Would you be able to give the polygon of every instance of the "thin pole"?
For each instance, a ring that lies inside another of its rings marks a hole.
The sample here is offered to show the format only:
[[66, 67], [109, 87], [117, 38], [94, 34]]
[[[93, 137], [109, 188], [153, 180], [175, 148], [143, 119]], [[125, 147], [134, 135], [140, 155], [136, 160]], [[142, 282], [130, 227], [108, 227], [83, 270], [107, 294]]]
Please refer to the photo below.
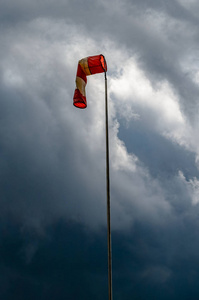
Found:
[[105, 74], [105, 113], [106, 133], [106, 168], [107, 196], [107, 230], [108, 250], [108, 284], [109, 296], [109, 300], [112, 300], [112, 260], [111, 241], [111, 231], [110, 212], [110, 185], [109, 166], [109, 144], [108, 125], [108, 106], [107, 87], [107, 80], [106, 71]]

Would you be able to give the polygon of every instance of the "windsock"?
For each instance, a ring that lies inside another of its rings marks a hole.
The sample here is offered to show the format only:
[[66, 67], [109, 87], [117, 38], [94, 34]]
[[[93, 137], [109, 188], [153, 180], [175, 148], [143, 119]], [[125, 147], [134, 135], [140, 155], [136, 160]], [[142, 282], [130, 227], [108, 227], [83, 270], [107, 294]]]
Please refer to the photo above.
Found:
[[91, 56], [81, 59], [78, 63], [76, 78], [76, 87], [73, 99], [73, 105], [79, 108], [85, 108], [87, 107], [86, 94], [85, 88], [87, 83], [87, 77], [88, 75], [92, 75], [98, 73], [106, 72], [107, 70], [107, 66], [105, 58], [102, 54], [94, 56]]

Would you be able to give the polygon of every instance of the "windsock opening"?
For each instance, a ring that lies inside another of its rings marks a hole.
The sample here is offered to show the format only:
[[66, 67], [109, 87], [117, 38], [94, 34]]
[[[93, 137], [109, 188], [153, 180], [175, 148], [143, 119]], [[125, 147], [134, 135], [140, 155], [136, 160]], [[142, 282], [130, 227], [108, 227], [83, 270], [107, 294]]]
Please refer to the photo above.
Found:
[[105, 58], [102, 54], [100, 56], [100, 60], [102, 67], [104, 70], [105, 73], [107, 70], [107, 66]]
[[86, 97], [82, 95], [80, 91], [78, 91], [80, 90], [76, 88], [75, 91], [73, 101], [73, 103], [75, 107], [83, 109], [87, 107], [87, 104]]

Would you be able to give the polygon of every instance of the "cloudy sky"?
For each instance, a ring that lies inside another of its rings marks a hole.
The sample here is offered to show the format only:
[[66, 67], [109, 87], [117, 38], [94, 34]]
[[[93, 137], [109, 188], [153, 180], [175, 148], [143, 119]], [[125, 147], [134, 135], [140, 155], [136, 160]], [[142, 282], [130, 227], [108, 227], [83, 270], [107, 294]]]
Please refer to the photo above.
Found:
[[108, 299], [107, 266], [105, 148], [104, 105], [104, 78], [103, 73], [88, 77], [87, 92], [88, 109], [80, 110], [72, 105], [78, 59], [102, 53], [106, 57], [108, 68], [109, 127], [110, 147], [111, 205], [113, 271], [113, 300], [175, 300], [195, 300], [199, 298], [199, 141], [199, 4], [197, 0], [48, 0], [1, 0], [0, 5], [0, 298], [6, 300], [17, 300]]

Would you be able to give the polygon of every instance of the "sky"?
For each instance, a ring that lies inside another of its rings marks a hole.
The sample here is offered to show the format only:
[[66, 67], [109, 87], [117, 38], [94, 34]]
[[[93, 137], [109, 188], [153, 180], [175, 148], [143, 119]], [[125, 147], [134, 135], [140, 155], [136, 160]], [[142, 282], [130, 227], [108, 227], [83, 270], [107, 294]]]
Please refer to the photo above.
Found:
[[105, 120], [104, 97], [104, 74], [98, 74], [88, 77], [86, 91], [88, 107], [83, 111], [72, 106], [78, 60], [82, 58], [103, 53], [106, 59], [108, 68], [107, 77], [108, 83], [110, 163], [112, 256], [113, 286], [113, 300], [120, 300], [194, 300], [199, 299], [199, 144], [198, 136], [199, 126], [199, 4], [197, 0], [47, 0], [1, 0], [0, 6], [0, 298], [6, 300], [63, 300], [108, 299], [106, 200]]

